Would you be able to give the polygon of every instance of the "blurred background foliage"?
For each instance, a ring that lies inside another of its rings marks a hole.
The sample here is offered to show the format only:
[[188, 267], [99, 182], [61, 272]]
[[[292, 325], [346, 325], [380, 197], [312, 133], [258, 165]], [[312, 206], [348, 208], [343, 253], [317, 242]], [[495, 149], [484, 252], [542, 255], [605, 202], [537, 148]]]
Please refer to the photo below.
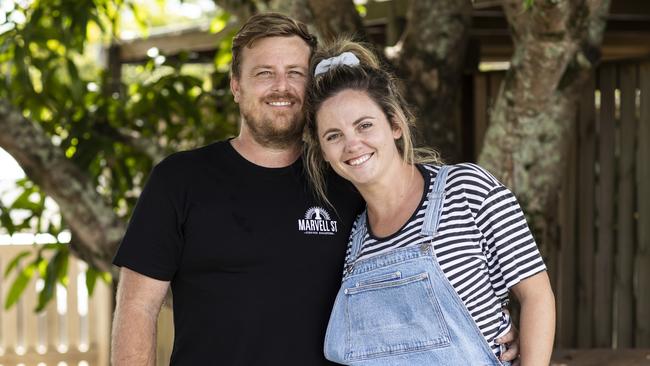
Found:
[[[237, 129], [236, 106], [230, 97], [228, 76], [230, 42], [221, 42], [213, 62], [208, 64], [189, 63], [185, 54], [168, 60], [154, 48], [149, 52], [150, 58], [141, 64], [119, 65], [118, 79], [110, 68], [109, 47], [119, 39], [145, 37], [156, 27], [210, 22], [213, 32], [219, 31], [228, 20], [229, 14], [200, 1], [64, 0], [3, 0], [0, 6], [0, 97], [20, 109], [25, 117], [38, 123], [70, 160], [90, 176], [102, 197], [125, 220], [129, 216], [148, 173], [156, 162], [169, 153], [198, 146], [234, 135]], [[41, 310], [52, 297], [56, 282], [66, 285], [66, 276], [69, 235], [53, 201], [49, 199], [27, 178], [21, 178], [10, 195], [0, 193], [0, 235], [27, 232], [49, 234], [35, 256], [23, 251], [2, 273], [3, 279], [14, 278], [3, 305], [6, 309], [15, 303], [33, 276], [40, 276], [44, 283], [36, 310]], [[101, 273], [91, 267], [85, 277], [90, 295], [98, 277], [110, 282], [110, 275]], [[177, 11], [181, 5], [191, 13]]]

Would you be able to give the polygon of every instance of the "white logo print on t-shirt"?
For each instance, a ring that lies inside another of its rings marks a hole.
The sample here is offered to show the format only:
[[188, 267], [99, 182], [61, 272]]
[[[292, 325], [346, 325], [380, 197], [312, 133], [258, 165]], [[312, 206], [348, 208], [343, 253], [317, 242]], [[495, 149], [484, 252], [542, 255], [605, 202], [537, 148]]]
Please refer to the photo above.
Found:
[[337, 232], [337, 221], [331, 219], [329, 213], [322, 207], [315, 206], [310, 208], [306, 211], [304, 219], [298, 219], [298, 230], [306, 234], [333, 235]]

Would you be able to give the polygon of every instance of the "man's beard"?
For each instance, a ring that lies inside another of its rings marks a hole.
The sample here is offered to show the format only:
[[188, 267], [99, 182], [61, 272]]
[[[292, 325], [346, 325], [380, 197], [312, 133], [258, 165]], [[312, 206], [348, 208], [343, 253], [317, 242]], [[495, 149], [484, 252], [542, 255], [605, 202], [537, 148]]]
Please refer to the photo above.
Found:
[[[302, 134], [304, 123], [303, 113], [297, 113], [290, 116], [290, 120], [286, 123], [278, 127], [271, 117], [267, 116], [253, 116], [252, 114], [241, 111], [244, 121], [249, 129], [254, 140], [260, 145], [277, 149], [281, 149], [294, 146], [301, 141]], [[278, 116], [281, 118], [286, 116]]]

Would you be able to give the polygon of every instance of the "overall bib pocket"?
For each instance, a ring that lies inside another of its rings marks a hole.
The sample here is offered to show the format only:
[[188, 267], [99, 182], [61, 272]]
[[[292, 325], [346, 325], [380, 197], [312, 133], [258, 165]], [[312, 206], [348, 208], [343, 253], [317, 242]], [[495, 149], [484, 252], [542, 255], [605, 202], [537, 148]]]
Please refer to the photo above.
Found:
[[387, 274], [366, 278], [344, 289], [349, 336], [349, 343], [345, 358], [349, 360], [359, 360], [446, 347], [450, 345], [449, 332], [431, 285], [428, 271], [405, 277], [399, 272], [392, 272]]

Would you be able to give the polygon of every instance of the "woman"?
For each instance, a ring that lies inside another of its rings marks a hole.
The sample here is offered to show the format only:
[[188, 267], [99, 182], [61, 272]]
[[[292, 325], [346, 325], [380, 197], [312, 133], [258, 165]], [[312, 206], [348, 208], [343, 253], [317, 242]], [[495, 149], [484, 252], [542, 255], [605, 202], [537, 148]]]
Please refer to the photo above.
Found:
[[413, 118], [391, 75], [381, 69], [375, 56], [360, 44], [341, 39], [316, 54], [313, 62], [314, 78], [307, 98], [308, 114], [305, 132], [305, 161], [316, 191], [325, 201], [324, 178], [329, 168], [353, 183], [366, 201], [367, 210], [358, 217], [351, 235], [346, 258], [343, 282], [335, 303], [326, 335], [325, 354], [328, 359], [342, 364], [371, 365], [500, 365], [501, 348], [494, 340], [510, 330], [511, 320], [502, 309], [510, 289], [521, 303], [520, 348], [522, 365], [549, 365], [554, 329], [554, 300], [544, 265], [519, 206], [511, 192], [486, 171], [472, 163], [443, 167], [434, 151], [414, 148], [411, 133]]

